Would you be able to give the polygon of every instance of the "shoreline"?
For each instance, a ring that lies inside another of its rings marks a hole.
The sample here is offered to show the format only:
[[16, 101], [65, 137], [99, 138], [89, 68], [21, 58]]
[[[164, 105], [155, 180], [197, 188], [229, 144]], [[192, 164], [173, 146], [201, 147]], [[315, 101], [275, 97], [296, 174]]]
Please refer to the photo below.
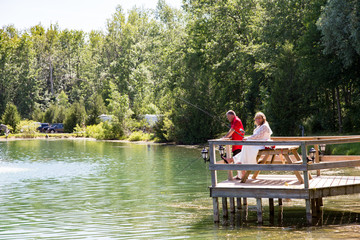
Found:
[[105, 142], [116, 142], [123, 143], [144, 144], [150, 144], [168, 146], [175, 146], [189, 148], [194, 149], [198, 149], [203, 148], [203, 144], [193, 144], [191, 145], [177, 144], [174, 142], [167, 142], [163, 143], [151, 141], [132, 141], [124, 139], [125, 140], [115, 140], [117, 139], [109, 140], [99, 140], [94, 138], [82, 137], [78, 137], [71, 135], [72, 136], [67, 136], [63, 134], [59, 135], [52, 135], [48, 134], [51, 135], [47, 137], [45, 136], [25, 137], [23, 136], [19, 137], [15, 136], [11, 136], [7, 138], [2, 136], [1, 138], [0, 136], [0, 142], [14, 141], [35, 140], [87, 140]]

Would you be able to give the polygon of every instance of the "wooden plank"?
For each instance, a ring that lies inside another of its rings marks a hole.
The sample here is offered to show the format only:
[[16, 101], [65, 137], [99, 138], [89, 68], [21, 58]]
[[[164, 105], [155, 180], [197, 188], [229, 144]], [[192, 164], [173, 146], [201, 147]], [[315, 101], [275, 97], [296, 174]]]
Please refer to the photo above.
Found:
[[309, 168], [305, 165], [295, 164], [245, 164], [209, 164], [209, 170], [248, 170], [253, 171], [257, 170], [264, 171], [303, 171], [308, 169]]
[[245, 183], [249, 176], [251, 172], [252, 171], [246, 171], [244, 176], [242, 177], [241, 182], [241, 183]]
[[212, 143], [218, 145], [241, 145], [266, 146], [270, 145], [281, 146], [299, 146], [305, 141], [259, 141], [245, 140], [247, 141], [231, 140], [215, 139], [213, 140], [208, 140], [209, 143]]
[[325, 162], [313, 164], [308, 165], [308, 169], [310, 170], [327, 169], [336, 168], [349, 167], [353, 167], [360, 166], [360, 160], [352, 160], [350, 161], [330, 162]]
[[[294, 171], [294, 173], [299, 181], [300, 183], [304, 183], [304, 180], [298, 171]], [[286, 160], [289, 164], [292, 164], [292, 162], [288, 155], [286, 154], [283, 155]]]
[[211, 197], [231, 197], [254, 198], [288, 198], [303, 199], [308, 198], [309, 194], [308, 190], [304, 189], [266, 189], [266, 191], [263, 190], [265, 189], [255, 189], [257, 188], [251, 189], [225, 188], [221, 188], [217, 187], [211, 190]]
[[[260, 163], [257, 164], [266, 164], [267, 161], [270, 155], [266, 154]], [[256, 171], [255, 171], [252, 177], [252, 179], [256, 179], [256, 178], [260, 172], [260, 170]], [[259, 153], [258, 156], [260, 155]]]
[[333, 139], [329, 139], [313, 140], [303, 141], [304, 144], [308, 146], [309, 145], [314, 145], [319, 144], [317, 145], [324, 144], [336, 144], [351, 143], [360, 142], [360, 137], [350, 137], [346, 138], [342, 137], [343, 138]]
[[360, 155], [323, 155], [325, 156], [320, 156], [320, 162], [332, 162], [345, 161], [356, 160], [360, 160]]

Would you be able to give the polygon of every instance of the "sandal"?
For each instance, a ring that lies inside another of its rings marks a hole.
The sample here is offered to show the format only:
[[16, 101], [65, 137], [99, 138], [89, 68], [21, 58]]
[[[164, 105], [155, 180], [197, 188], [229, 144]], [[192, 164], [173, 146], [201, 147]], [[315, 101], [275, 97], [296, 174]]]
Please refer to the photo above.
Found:
[[228, 162], [224, 156], [221, 156], [221, 158], [226, 162], [224, 163], [228, 164]]

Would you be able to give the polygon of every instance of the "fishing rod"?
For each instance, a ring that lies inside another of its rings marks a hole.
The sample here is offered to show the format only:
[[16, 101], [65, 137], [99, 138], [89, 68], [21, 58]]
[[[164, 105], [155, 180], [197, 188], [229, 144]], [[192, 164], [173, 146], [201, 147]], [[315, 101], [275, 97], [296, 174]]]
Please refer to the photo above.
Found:
[[[232, 126], [226, 123], [221, 119], [218, 117], [213, 115], [197, 106], [198, 105], [193, 104], [190, 102], [180, 97], [176, 96], [173, 96], [184, 102], [201, 111], [214, 119], [218, 121], [224, 125], [228, 128], [232, 128], [230, 127]], [[241, 136], [243, 137], [245, 133], [245, 131], [244, 130], [240, 131], [242, 130], [239, 131], [243, 133], [242, 134], [237, 131], [234, 128], [235, 133], [236, 133]]]

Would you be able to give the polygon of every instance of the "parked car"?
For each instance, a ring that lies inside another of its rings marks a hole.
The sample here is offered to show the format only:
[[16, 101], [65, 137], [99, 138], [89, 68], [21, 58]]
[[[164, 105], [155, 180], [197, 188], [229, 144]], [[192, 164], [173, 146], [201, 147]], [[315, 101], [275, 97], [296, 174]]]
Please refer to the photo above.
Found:
[[36, 129], [40, 132], [41, 132], [45, 133], [50, 126], [49, 123], [40, 123], [40, 126]]
[[54, 123], [56, 124], [52, 124], [47, 130], [48, 133], [63, 133], [64, 131], [64, 127], [62, 123]]

